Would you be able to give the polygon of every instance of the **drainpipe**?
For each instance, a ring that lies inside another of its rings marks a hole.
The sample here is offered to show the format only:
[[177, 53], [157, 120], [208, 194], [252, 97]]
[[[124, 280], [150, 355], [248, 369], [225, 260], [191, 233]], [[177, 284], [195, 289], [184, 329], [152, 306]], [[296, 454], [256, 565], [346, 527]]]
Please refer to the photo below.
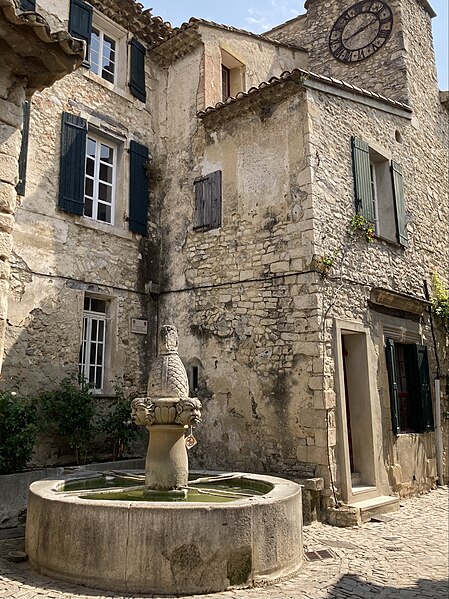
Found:
[[436, 377], [435, 382], [435, 418], [436, 424], [435, 432], [436, 454], [437, 466], [438, 482], [441, 487], [444, 483], [443, 478], [443, 441], [441, 417], [441, 402], [440, 379]]

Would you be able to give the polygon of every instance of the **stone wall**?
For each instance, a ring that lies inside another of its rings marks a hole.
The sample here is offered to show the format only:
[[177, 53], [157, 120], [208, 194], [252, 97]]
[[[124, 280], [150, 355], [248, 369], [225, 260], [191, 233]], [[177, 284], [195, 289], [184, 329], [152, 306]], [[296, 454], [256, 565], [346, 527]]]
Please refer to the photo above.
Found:
[[[131, 96], [128, 91], [113, 89], [83, 67], [81, 71], [56, 84], [50, 89], [35, 95], [32, 104], [26, 194], [17, 210], [8, 327], [6, 341], [7, 353], [3, 373], [7, 385], [12, 381], [22, 390], [31, 392], [43, 386], [54, 386], [69, 372], [78, 371], [84, 293], [96, 294], [108, 300], [109, 351], [108, 356], [106, 394], [113, 393], [113, 379], [122, 379], [128, 392], [143, 392], [147, 386], [149, 345], [154, 337], [154, 303], [149, 297], [150, 284], [158, 281], [157, 199], [152, 191], [149, 214], [149, 237], [145, 238], [128, 231], [129, 167], [128, 150], [130, 139], [149, 146], [151, 157], [156, 155], [151, 113], [153, 102], [151, 91], [146, 106]], [[114, 225], [97, 222], [61, 211], [58, 206], [61, 123], [63, 112], [71, 112], [87, 119], [89, 127], [117, 143], [119, 157], [116, 219]], [[143, 335], [130, 332], [130, 318], [149, 319], [149, 335]]]
[[0, 105], [1, 109], [0, 128], [0, 169], [2, 174], [0, 184], [0, 340], [0, 364], [3, 357], [3, 340], [5, 332], [7, 319], [7, 301], [9, 286], [10, 267], [9, 263], [12, 247], [12, 240], [11, 233], [14, 222], [14, 214], [16, 206], [16, 196], [15, 187], [18, 182], [18, 161], [21, 143], [21, 131], [23, 115], [22, 104], [25, 99], [25, 86], [20, 84], [12, 74], [3, 67], [0, 71]]
[[[423, 283], [437, 267], [443, 277], [447, 270], [447, 255], [441, 263], [441, 240], [448, 237], [447, 191], [443, 170], [448, 167], [443, 142], [441, 106], [434, 104], [427, 117], [417, 108], [414, 114], [377, 101], [322, 85], [316, 90], [313, 80], [306, 80], [303, 89], [288, 83], [280, 91], [242, 100], [205, 117], [199, 129], [185, 118], [176, 103], [168, 108], [167, 125], [167, 172], [177, 172], [164, 186], [165, 198], [161, 222], [164, 242], [161, 320], [174, 322], [180, 331], [180, 352], [188, 368], [200, 368], [199, 396], [204, 402], [204, 424], [197, 431], [200, 444], [191, 454], [197, 466], [304, 473], [324, 477], [329, 496], [330, 471], [339, 494], [342, 482], [337, 432], [336, 357], [336, 319], [352, 321], [363, 328], [370, 357], [372, 413], [380, 419], [374, 425], [379, 492], [411, 493], [429, 488], [434, 482], [434, 434], [410, 436], [410, 444], [392, 435], [383, 344], [383, 318], [367, 308], [373, 288], [378, 287], [424, 299]], [[348, 238], [348, 224], [355, 211], [351, 151], [351, 136], [363, 138], [385, 156], [402, 164], [410, 246], [408, 250], [378, 238], [372, 244]], [[193, 231], [194, 201], [193, 178], [219, 169], [223, 174], [223, 227], [204, 233]], [[197, 98], [201, 50], [170, 71], [168, 93], [177, 86], [178, 74], [186, 69], [197, 74], [182, 85], [186, 98]], [[344, 257], [341, 270], [337, 267], [326, 280], [314, 271], [317, 256]], [[419, 326], [420, 339], [429, 347], [432, 373], [435, 365], [428, 317], [424, 315]], [[424, 130], [436, 132], [432, 151], [424, 151]], [[444, 338], [438, 329], [441, 359], [445, 359]], [[418, 86], [424, 97], [427, 81], [424, 74]], [[398, 326], [407, 326], [407, 320], [399, 319]]]

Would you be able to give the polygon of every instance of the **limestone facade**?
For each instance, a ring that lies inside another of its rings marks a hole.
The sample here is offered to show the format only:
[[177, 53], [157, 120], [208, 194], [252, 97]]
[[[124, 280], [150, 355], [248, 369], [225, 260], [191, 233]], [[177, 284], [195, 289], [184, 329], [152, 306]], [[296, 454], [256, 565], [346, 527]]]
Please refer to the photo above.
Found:
[[[308, 13], [260, 36], [197, 19], [174, 30], [143, 12], [133, 22], [134, 32], [125, 29], [113, 0], [93, 1], [95, 22], [104, 27], [109, 18], [127, 41], [136, 35], [146, 47], [146, 103], [129, 93], [125, 64], [121, 86], [110, 85], [85, 67], [33, 98], [27, 191], [17, 211], [4, 377], [22, 378], [30, 388], [57, 382], [65, 372], [78, 366], [86, 296], [107, 302], [108, 356], [105, 369], [112, 377], [122, 377], [129, 392], [144, 392], [150, 362], [156, 355], [156, 330], [159, 322], [172, 322], [179, 331], [181, 355], [190, 379], [191, 391], [203, 404], [203, 422], [195, 434], [199, 442], [190, 456], [192, 466], [281, 473], [296, 477], [324, 478], [323, 505], [421, 492], [434, 486], [436, 478], [436, 433], [404, 425], [408, 407], [402, 409], [403, 429], [393, 432], [391, 369], [385, 355], [392, 342], [407, 356], [412, 348], [427, 347], [431, 394], [439, 362], [443, 410], [447, 404], [447, 338], [438, 321], [434, 321], [434, 341], [424, 285], [436, 270], [448, 285], [448, 113], [437, 86], [431, 34], [432, 11], [425, 0], [385, 0], [392, 13], [392, 32], [381, 49], [360, 62], [342, 63], [330, 54], [328, 37], [335, 22], [354, 2], [307, 1]], [[63, 212], [57, 207], [62, 113], [83, 117], [94, 134], [112, 142], [119, 152], [115, 222], [111, 225]], [[375, 177], [379, 226], [370, 244], [362, 235], [347, 235], [355, 206], [355, 142], [367, 148]], [[129, 232], [128, 151], [133, 141], [149, 148], [148, 236]], [[68, 10], [41, 2], [59, 23], [67, 23]], [[132, 333], [131, 319], [148, 320], [147, 334]], [[403, 182], [403, 204], [398, 199], [398, 178]], [[404, 380], [413, 379], [408, 360]], [[106, 383], [103, 394], [113, 391]]]

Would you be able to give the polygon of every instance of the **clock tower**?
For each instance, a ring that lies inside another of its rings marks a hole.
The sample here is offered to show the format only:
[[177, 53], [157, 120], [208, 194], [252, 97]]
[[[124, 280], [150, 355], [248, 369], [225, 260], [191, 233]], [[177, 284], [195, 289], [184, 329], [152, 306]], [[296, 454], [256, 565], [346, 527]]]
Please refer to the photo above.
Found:
[[417, 100], [416, 96], [426, 88], [436, 96], [438, 92], [432, 34], [431, 21], [435, 14], [427, 0], [310, 0], [306, 0], [305, 5], [307, 10], [306, 23], [301, 36], [296, 41], [307, 47], [309, 54], [309, 69], [320, 74], [333, 77], [413, 106]]

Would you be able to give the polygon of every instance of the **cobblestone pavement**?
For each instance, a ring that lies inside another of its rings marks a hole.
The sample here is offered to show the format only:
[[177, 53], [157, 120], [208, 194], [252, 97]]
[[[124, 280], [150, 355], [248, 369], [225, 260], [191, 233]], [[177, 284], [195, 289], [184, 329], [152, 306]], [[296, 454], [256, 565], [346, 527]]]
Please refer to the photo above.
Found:
[[[449, 493], [447, 488], [440, 488], [429, 494], [404, 501], [399, 512], [388, 515], [384, 522], [369, 522], [360, 528], [340, 529], [317, 523], [304, 528], [304, 548], [306, 552], [326, 550], [332, 555], [320, 561], [306, 561], [298, 574], [291, 579], [268, 587], [229, 591], [207, 596], [194, 595], [195, 599], [294, 599], [448, 599], [448, 552], [449, 538], [448, 523]], [[143, 596], [106, 593], [51, 580], [32, 571], [27, 563], [16, 564], [7, 559], [9, 551], [23, 548], [23, 539], [0, 540], [0, 599], [130, 599]]]

